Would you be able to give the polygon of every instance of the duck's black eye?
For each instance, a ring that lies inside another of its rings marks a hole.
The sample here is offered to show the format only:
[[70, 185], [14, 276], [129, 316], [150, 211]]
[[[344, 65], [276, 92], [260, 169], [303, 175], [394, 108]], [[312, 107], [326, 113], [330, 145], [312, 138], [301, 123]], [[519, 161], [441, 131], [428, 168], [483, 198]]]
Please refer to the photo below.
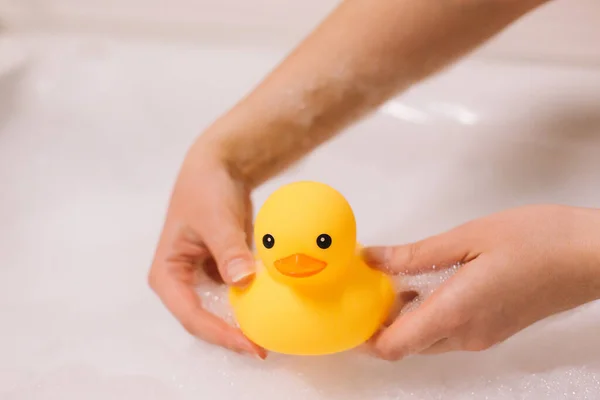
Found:
[[330, 247], [332, 243], [332, 240], [330, 236], [326, 234], [322, 234], [317, 237], [317, 238], [316, 242], [319, 248], [324, 249], [326, 249]]
[[270, 249], [274, 246], [275, 242], [275, 241], [274, 237], [270, 234], [266, 234], [265, 236], [264, 234], [262, 241], [265, 248]]

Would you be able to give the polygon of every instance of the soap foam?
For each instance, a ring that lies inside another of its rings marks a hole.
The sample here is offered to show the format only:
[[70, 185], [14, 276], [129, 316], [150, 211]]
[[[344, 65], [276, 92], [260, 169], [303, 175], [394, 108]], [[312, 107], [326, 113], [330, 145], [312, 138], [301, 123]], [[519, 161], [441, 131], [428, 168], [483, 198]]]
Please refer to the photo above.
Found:
[[[459, 263], [448, 268], [437, 270], [439, 268], [433, 267], [432, 272], [425, 274], [413, 276], [403, 276], [401, 275], [393, 277], [395, 290], [398, 293], [414, 291], [419, 295], [402, 309], [402, 313], [413, 310], [417, 307], [435, 291], [439, 286], [456, 273], [460, 266]], [[202, 300], [205, 309], [222, 318], [233, 325], [235, 321], [228, 299], [226, 287], [207, 279], [202, 281], [198, 288], [198, 293]]]
[[199, 287], [198, 293], [201, 299], [204, 308], [214, 314], [220, 317], [230, 324], [235, 326], [236, 323], [228, 298], [226, 286], [210, 282], [206, 282]]
[[[223, 389], [223, 398], [306, 399], [342, 399], [346, 400], [370, 398], [387, 400], [398, 399], [488, 399], [492, 400], [556, 398], [569, 399], [596, 399], [600, 388], [600, 351], [581, 348], [580, 343], [590, 343], [590, 337], [597, 335], [599, 329], [577, 315], [591, 310], [600, 311], [596, 304], [579, 311], [556, 317], [531, 328], [506, 343], [484, 352], [474, 353], [453, 353], [435, 356], [413, 356], [395, 364], [372, 358], [363, 348], [335, 355], [318, 357], [296, 357], [273, 354], [264, 362], [254, 362], [213, 348], [210, 352], [220, 353], [218, 365], [224, 379], [230, 379], [230, 385]], [[403, 312], [417, 307], [461, 267], [455, 266], [419, 276], [395, 278], [396, 287], [400, 290], [415, 290], [420, 294]], [[224, 286], [211, 285], [200, 288], [199, 292], [207, 309], [229, 321], [233, 321]], [[546, 328], [544, 339], [540, 340], [540, 328]], [[207, 357], [206, 348], [202, 354]], [[578, 326], [573, 319], [579, 320]]]
[[431, 268], [431, 272], [424, 274], [412, 276], [397, 276], [395, 279], [397, 292], [401, 292], [410, 290], [414, 290], [418, 295], [414, 300], [409, 303], [402, 309], [402, 313], [412, 311], [418, 307], [425, 300], [432, 295], [435, 290], [458, 271], [462, 264], [456, 264], [446, 268], [441, 268], [434, 266]]

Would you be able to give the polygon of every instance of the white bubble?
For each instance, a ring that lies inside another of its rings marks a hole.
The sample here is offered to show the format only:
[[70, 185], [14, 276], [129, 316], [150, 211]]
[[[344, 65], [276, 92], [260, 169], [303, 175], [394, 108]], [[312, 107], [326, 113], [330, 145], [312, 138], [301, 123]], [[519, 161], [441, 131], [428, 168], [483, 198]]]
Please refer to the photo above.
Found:
[[[331, 356], [317, 357], [296, 357], [272, 354], [263, 363], [213, 349], [204, 353], [202, 362], [212, 364], [219, 373], [219, 386], [223, 392], [223, 398], [250, 399], [254, 398], [299, 400], [303, 399], [354, 400], [367, 398], [384, 400], [405, 399], [431, 400], [456, 398], [476, 400], [485, 399], [494, 400], [555, 398], [593, 400], [600, 391], [600, 358], [587, 349], [585, 344], [598, 346], [597, 337], [600, 330], [589, 318], [582, 317], [576, 313], [551, 319], [539, 326], [535, 326], [505, 343], [485, 352], [475, 353], [457, 353], [435, 356], [413, 356], [395, 364], [375, 359], [361, 349]], [[459, 270], [460, 264], [444, 269], [437, 268], [434, 272], [417, 276], [394, 278], [397, 290], [417, 290], [419, 298], [403, 311], [412, 310]], [[200, 291], [207, 308], [229, 321], [233, 321], [224, 286], [213, 285]], [[186, 386], [187, 393], [202, 393], [201, 384], [192, 382]], [[595, 311], [597, 316], [600, 308], [595, 305], [579, 313]], [[195, 385], [194, 391], [189, 385]]]

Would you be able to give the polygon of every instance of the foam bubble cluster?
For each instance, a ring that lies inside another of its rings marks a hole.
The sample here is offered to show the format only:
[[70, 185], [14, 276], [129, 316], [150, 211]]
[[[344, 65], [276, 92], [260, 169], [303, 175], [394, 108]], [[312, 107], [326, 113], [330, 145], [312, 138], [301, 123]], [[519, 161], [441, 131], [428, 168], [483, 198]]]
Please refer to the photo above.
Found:
[[217, 284], [212, 282], [203, 282], [198, 289], [198, 293], [202, 301], [204, 308], [216, 315], [224, 319], [224, 320], [232, 325], [236, 325], [232, 310], [229, 303], [226, 286]]
[[462, 264], [456, 264], [446, 268], [440, 268], [436, 266], [433, 266], [430, 273], [413, 276], [399, 276], [395, 279], [398, 292], [409, 290], [413, 290], [418, 293], [417, 297], [402, 309], [402, 313], [408, 312], [415, 309], [426, 299], [441, 285], [458, 271]]
[[[448, 268], [440, 269], [434, 266], [431, 273], [413, 276], [398, 276], [394, 277], [395, 288], [398, 293], [406, 291], [414, 291], [418, 293], [417, 297], [403, 308], [402, 312], [414, 310], [419, 305], [427, 298], [443, 283], [453, 275], [460, 267], [459, 263]], [[198, 292], [206, 309], [233, 324], [235, 322], [228, 299], [226, 288], [213, 282], [205, 279], [198, 288]]]
[[[452, 398], [500, 400], [517, 399], [531, 400], [543, 398], [596, 400], [600, 391], [600, 352], [596, 351], [600, 329], [586, 314], [590, 312], [600, 315], [600, 305], [595, 304], [581, 310], [552, 318], [527, 330], [499, 346], [488, 351], [476, 353], [453, 353], [435, 356], [414, 356], [397, 363], [389, 363], [373, 358], [361, 349], [325, 357], [295, 357], [271, 354], [265, 362], [255, 362], [215, 349], [202, 351], [202, 359], [217, 357], [211, 362], [219, 369], [222, 378], [231, 384], [219, 385], [226, 398], [283, 398], [291, 400], [311, 399], [356, 400], [365, 398], [386, 400], [403, 399], [435, 400]], [[459, 270], [460, 264], [444, 269], [433, 268], [434, 272], [412, 277], [405, 276], [394, 279], [399, 291], [415, 290], [420, 295], [401, 312], [413, 310]], [[224, 287], [209, 282], [198, 289], [207, 309], [233, 323], [233, 318]], [[189, 381], [185, 393], [190, 393]], [[197, 386], [192, 379], [191, 387]], [[198, 385], [198, 394], [203, 391]]]

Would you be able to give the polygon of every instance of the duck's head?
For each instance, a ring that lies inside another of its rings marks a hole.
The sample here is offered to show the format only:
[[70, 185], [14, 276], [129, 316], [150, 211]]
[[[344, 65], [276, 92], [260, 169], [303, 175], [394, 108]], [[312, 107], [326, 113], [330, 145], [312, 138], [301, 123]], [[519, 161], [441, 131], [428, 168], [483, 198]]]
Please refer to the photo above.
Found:
[[275, 280], [293, 286], [318, 285], [339, 282], [347, 273], [356, 250], [356, 223], [352, 209], [344, 197], [337, 191], [325, 184], [314, 182], [296, 182], [280, 188], [270, 196], [259, 211], [255, 222], [254, 237], [258, 253], [267, 270]]

